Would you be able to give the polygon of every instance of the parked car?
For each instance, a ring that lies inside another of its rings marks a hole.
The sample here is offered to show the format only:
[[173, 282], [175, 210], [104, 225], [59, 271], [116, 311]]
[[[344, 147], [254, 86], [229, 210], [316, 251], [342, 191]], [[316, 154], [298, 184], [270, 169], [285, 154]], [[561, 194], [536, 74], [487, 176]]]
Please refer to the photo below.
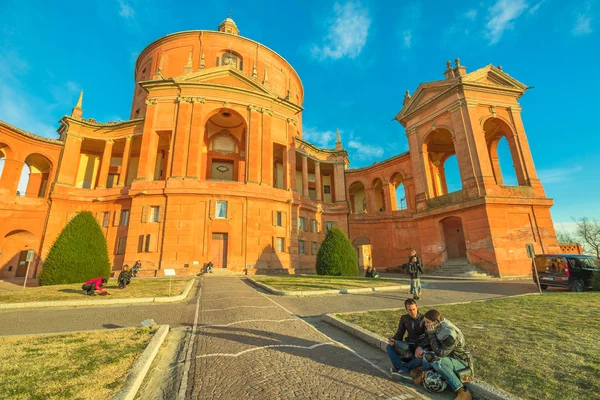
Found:
[[533, 268], [537, 268], [541, 288], [545, 290], [549, 287], [565, 287], [570, 289], [575, 292], [582, 292], [586, 288], [590, 288], [592, 283], [593, 273], [600, 270], [600, 261], [596, 258], [592, 256], [576, 254], [545, 254], [541, 255], [536, 255], [532, 263], [533, 280], [537, 284], [535, 272]]

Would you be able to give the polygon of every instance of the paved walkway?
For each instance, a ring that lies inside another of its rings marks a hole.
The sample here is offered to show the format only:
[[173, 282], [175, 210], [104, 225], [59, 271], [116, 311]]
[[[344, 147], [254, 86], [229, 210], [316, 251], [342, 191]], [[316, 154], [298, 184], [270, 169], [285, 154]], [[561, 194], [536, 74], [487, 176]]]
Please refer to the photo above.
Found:
[[200, 319], [190, 372], [186, 398], [193, 399], [234, 399], [238, 398], [267, 399], [406, 399], [420, 398], [416, 392], [389, 379], [385, 372], [345, 346], [322, 333], [240, 279], [223, 277], [205, 279], [200, 299]]

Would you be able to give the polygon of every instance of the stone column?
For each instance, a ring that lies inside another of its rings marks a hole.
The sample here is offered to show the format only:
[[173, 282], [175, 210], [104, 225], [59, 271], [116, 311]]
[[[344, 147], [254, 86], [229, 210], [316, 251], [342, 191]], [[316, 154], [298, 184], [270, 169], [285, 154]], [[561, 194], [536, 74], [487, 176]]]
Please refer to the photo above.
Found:
[[499, 161], [499, 158], [497, 153], [498, 149], [498, 144], [499, 140], [497, 138], [488, 148], [490, 153], [490, 157], [492, 168], [493, 173], [497, 184], [499, 185], [503, 185], [503, 178]]
[[262, 128], [261, 124], [262, 120], [261, 115], [257, 107], [250, 105], [248, 108], [248, 122], [249, 126], [248, 139], [249, 147], [246, 151], [246, 156], [248, 172], [247, 177], [246, 175], [247, 182], [259, 183], [261, 178], [261, 140]]
[[261, 184], [271, 186], [273, 186], [273, 145], [271, 136], [272, 118], [273, 112], [268, 109], [261, 109], [262, 117], [262, 135], [261, 176]]
[[316, 194], [316, 200], [319, 202], [323, 201], [322, 200], [322, 187], [321, 178], [320, 163], [317, 161], [315, 161], [315, 174]]
[[346, 191], [344, 181], [344, 162], [339, 162], [334, 165], [334, 171], [335, 193], [335, 202], [342, 202], [346, 201]]
[[122, 187], [126, 185], [127, 179], [126, 181], [128, 171], [131, 154], [131, 144], [132, 136], [126, 137], [122, 159], [120, 172], [118, 186]]
[[4, 165], [0, 180], [0, 193], [4, 194], [8, 196], [15, 196], [17, 191], [21, 174], [24, 166], [24, 162], [12, 159], [5, 158]]
[[286, 128], [287, 126], [287, 135], [288, 143], [287, 154], [288, 154], [286, 166], [285, 166], [288, 179], [288, 184], [286, 188], [295, 191], [296, 189], [296, 151], [294, 146], [293, 131], [296, 125], [296, 121], [292, 118], [288, 118]]
[[302, 197], [306, 197], [307, 198], [309, 197], [308, 178], [308, 160], [306, 155], [302, 155]]
[[106, 188], [109, 170], [112, 153], [112, 149], [114, 141], [112, 140], [106, 140], [105, 143], [104, 149], [101, 161], [97, 188], [102, 189]]
[[159, 135], [154, 130], [154, 120], [156, 116], [157, 108], [158, 103], [156, 99], [146, 99], [147, 108], [145, 117], [143, 133], [137, 176], [136, 180], [143, 180], [152, 181], [154, 178], [154, 171], [156, 160]]
[[384, 207], [385, 211], [389, 211], [397, 209], [397, 204], [395, 188], [393, 183], [383, 183]]
[[519, 161], [523, 164], [522, 171], [525, 180], [525, 184], [534, 186], [539, 185], [539, 181], [531, 153], [520, 113], [521, 109], [516, 107], [510, 107], [509, 111], [515, 132], [514, 135], [516, 143], [516, 148], [519, 154]]
[[205, 98], [195, 97], [192, 100], [193, 107], [192, 107], [191, 130], [189, 138], [189, 151], [187, 165], [186, 177], [204, 180], [206, 175], [202, 173], [205, 169], [206, 160], [203, 153], [205, 128], [203, 123], [204, 109], [203, 111]]
[[25, 197], [38, 197], [41, 187], [43, 179], [43, 175], [41, 172], [35, 173], [30, 172], [28, 184], [26, 190]]
[[190, 129], [192, 109], [191, 98], [179, 95], [177, 99], [178, 103], [177, 118], [176, 124], [173, 150], [173, 154], [170, 154], [170, 164], [167, 164], [167, 170], [166, 177], [178, 178], [182, 178], [186, 175], [186, 171], [188, 162]]
[[64, 148], [59, 171], [57, 179], [57, 183], [73, 186], [75, 185], [79, 167], [81, 155], [81, 148], [83, 137], [77, 135], [69, 134], [67, 131]]

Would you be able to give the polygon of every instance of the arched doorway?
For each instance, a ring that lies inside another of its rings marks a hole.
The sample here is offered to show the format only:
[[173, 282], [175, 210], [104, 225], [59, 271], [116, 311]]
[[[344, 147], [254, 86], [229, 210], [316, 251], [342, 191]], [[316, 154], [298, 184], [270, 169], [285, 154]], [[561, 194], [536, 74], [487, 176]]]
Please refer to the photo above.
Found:
[[463, 258], [467, 258], [466, 249], [466, 245], [464, 233], [461, 218], [457, 217], [449, 217], [444, 219], [440, 222], [442, 226], [446, 250], [449, 259]]
[[210, 117], [206, 123], [206, 134], [205, 141], [207, 148], [207, 179], [244, 182], [246, 178], [246, 140], [247, 128], [246, 123], [242, 116], [236, 112], [230, 109], [221, 109]]
[[[31, 252], [36, 250], [39, 244], [38, 239], [31, 232], [23, 230], [15, 230], [7, 234], [2, 241], [2, 249], [0, 259], [0, 275], [5, 278], [20, 277], [24, 277], [26, 273], [28, 263], [34, 264], [35, 260], [35, 252], [33, 259]], [[30, 278], [34, 271], [31, 267], [29, 271]]]
[[353, 241], [353, 245], [356, 250], [358, 258], [358, 263], [359, 269], [363, 270], [370, 266], [373, 266], [372, 253], [372, 248], [369, 239], [361, 236], [357, 238]]

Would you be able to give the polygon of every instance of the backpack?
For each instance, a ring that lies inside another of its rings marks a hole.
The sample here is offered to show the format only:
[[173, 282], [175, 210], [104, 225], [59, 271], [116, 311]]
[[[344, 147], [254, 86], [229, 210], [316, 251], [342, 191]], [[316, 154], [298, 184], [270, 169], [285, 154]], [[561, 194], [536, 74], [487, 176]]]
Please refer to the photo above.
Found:
[[409, 262], [408, 265], [407, 270], [408, 274], [416, 274], [417, 272], [417, 267], [415, 263], [413, 262]]

